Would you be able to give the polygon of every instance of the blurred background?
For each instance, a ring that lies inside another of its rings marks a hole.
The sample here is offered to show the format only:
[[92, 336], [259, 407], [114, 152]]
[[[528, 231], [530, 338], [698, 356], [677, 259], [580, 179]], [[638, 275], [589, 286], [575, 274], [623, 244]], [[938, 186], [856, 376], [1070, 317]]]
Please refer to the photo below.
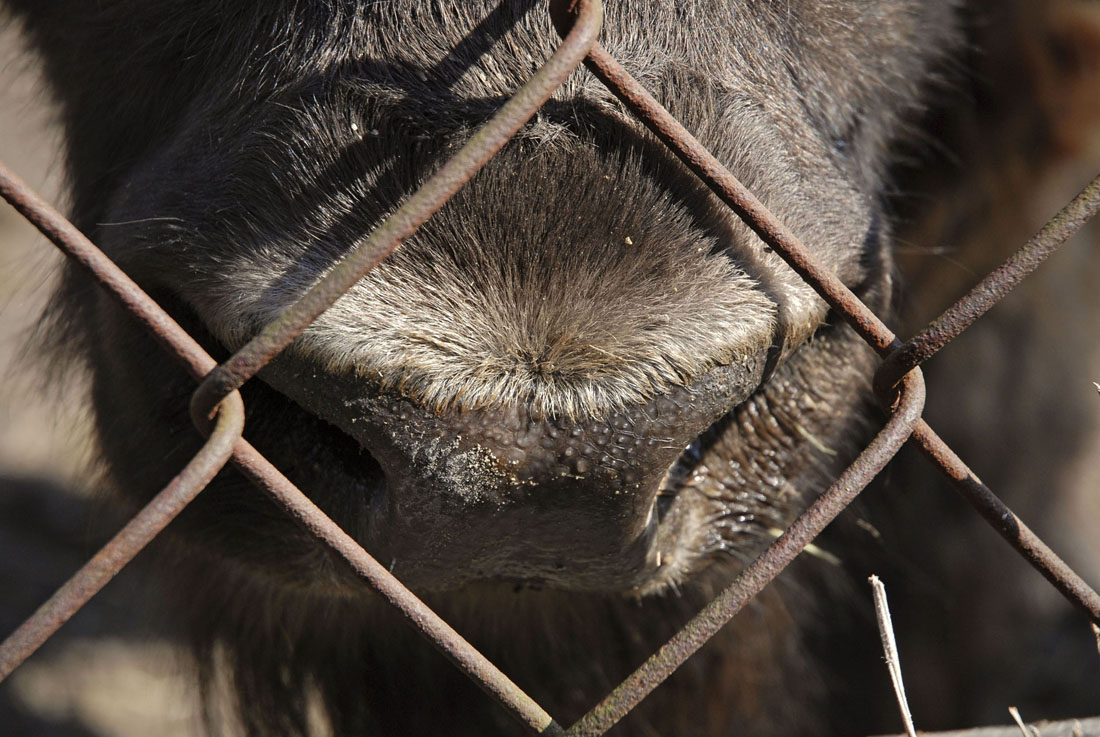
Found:
[[[912, 334], [1016, 249], [1100, 171], [1100, 3], [1065, 0], [984, 0], [967, 5], [968, 42], [922, 125], [924, 133], [898, 177], [899, 262], [902, 274], [901, 335]], [[929, 423], [1001, 498], [1094, 587], [1100, 585], [1100, 398], [1091, 382], [1100, 381], [1100, 221], [1093, 220], [1012, 294], [927, 364]], [[881, 528], [901, 578], [887, 584], [896, 607], [902, 661], [911, 696], [920, 698], [918, 728], [936, 729], [1008, 722], [1006, 706], [1018, 705], [1026, 720], [1100, 714], [1100, 659], [1085, 620], [996, 536], [922, 459], [908, 453], [889, 468], [876, 493], [890, 500], [891, 512]]]
[[[894, 198], [903, 282], [900, 333], [917, 330], [1011, 252], [1100, 171], [1100, 3], [1080, 0], [987, 0], [967, 13], [969, 43], [943, 75], [916, 140], [905, 150]], [[917, 727], [937, 730], [1008, 722], [1006, 706], [1018, 704], [1026, 720], [1100, 713], [1100, 660], [1085, 621], [973, 514], [920, 459], [907, 455], [893, 464], [873, 490], [875, 508], [867, 513], [892, 599], [901, 655]], [[930, 423], [995, 491], [1091, 583], [1100, 584], [1100, 397], [1091, 382], [1100, 380], [1100, 223], [1093, 222], [1019, 290], [928, 365]], [[43, 387], [43, 369], [26, 348], [60, 260], [53, 248], [5, 204], [0, 214], [0, 636], [11, 631], [98, 547], [121, 522], [96, 497], [96, 479], [81, 386]], [[4, 684], [0, 685], [0, 734], [30, 737], [171, 737], [198, 733], [197, 697], [186, 676], [186, 662], [157, 624], [155, 595], [131, 572], [114, 581]], [[0, 15], [0, 158], [64, 211], [61, 144], [32, 59], [23, 55], [17, 28]], [[881, 688], [868, 698], [889, 698], [883, 669]]]
[[[123, 523], [97, 495], [89, 422], [78, 375], [71, 387], [45, 386], [43, 359], [31, 350], [37, 318], [46, 304], [61, 261], [60, 253], [5, 203], [0, 205], [0, 631], [5, 637], [96, 551]], [[198, 702], [177, 650], [156, 627], [154, 589], [140, 576], [126, 570], [0, 687], [0, 735], [15, 737], [170, 737], [198, 734]], [[0, 159], [64, 212], [63, 162], [59, 134], [32, 57], [25, 56], [17, 27], [0, 12]]]

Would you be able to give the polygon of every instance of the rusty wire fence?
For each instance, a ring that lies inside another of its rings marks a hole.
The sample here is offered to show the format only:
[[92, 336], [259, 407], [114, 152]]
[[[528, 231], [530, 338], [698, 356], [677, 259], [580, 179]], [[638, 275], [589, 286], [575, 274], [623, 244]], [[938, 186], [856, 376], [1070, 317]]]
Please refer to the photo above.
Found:
[[[1100, 596], [1000, 501], [922, 419], [924, 384], [919, 367], [987, 311], [1100, 210], [1100, 176], [1095, 179], [1027, 243], [910, 341], [903, 343], [715, 158], [596, 42], [603, 21], [600, 0], [550, 0], [550, 12], [563, 40], [556, 51], [468, 143], [324, 278], [223, 364], [219, 365], [146, 294], [58, 212], [0, 163], [0, 194], [68, 256], [83, 267], [153, 333], [165, 349], [184, 363], [199, 385], [192, 397], [191, 415], [207, 442], [191, 461], [88, 562], [0, 646], [0, 681], [9, 675], [149, 543], [230, 461], [263, 492], [271, 495], [319, 539], [341, 555], [359, 575], [472, 680], [536, 735], [600, 735], [607, 731], [684, 662], [768, 584], [858, 495], [908, 440], [912, 440], [984, 519], [1095, 625], [1100, 624]], [[324, 514], [274, 466], [243, 439], [244, 409], [238, 389], [298, 336], [315, 319], [447, 202], [535, 113], [582, 63], [727, 206], [788, 263], [882, 358], [873, 386], [889, 417], [881, 430], [849, 467], [751, 564], [649, 659], [576, 723], [564, 728]]]

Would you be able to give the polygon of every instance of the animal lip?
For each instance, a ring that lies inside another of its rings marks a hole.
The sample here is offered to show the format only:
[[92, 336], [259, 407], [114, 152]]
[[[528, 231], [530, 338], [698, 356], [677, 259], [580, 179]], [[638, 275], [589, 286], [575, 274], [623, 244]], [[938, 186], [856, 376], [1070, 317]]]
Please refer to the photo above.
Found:
[[660, 481], [651, 512], [651, 527], [645, 568], [639, 572], [629, 593], [638, 596], [649, 595], [679, 584], [698, 563], [692, 553], [708, 543], [699, 536], [706, 533], [707, 524], [722, 504], [721, 499], [695, 493], [708, 486], [711, 472], [704, 461], [712, 444], [720, 439], [735, 409], [731, 408], [684, 446], [679, 455], [670, 463]]

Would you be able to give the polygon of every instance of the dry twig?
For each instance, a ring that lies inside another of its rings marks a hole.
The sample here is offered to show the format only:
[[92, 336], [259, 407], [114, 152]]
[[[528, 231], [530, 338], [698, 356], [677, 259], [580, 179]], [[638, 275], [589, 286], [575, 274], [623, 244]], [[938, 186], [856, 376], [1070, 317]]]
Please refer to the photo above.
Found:
[[904, 688], [897, 647], [884, 585], [876, 575], [872, 575], [869, 579], [872, 587], [877, 618], [885, 656], [885, 660], [890, 674], [904, 724], [908, 737], [916, 737], [916, 733]]

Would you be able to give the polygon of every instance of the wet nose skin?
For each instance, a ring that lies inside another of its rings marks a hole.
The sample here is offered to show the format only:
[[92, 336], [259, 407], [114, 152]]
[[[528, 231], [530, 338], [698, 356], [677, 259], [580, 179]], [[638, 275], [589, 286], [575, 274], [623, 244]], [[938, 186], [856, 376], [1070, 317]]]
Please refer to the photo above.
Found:
[[434, 412], [406, 398], [377, 392], [366, 380], [316, 376], [315, 369], [295, 370], [295, 359], [286, 358], [264, 374], [267, 381], [305, 407], [343, 429], [372, 454], [385, 472], [384, 490], [370, 499], [365, 538], [361, 542], [407, 584], [423, 590], [448, 589], [476, 580], [526, 581], [573, 589], [629, 588], [643, 571], [655, 528], [654, 500], [664, 474], [688, 443], [758, 386], [765, 364], [763, 353], [737, 365], [715, 367], [686, 386], [677, 387], [644, 403], [586, 419], [532, 417], [520, 406]]

